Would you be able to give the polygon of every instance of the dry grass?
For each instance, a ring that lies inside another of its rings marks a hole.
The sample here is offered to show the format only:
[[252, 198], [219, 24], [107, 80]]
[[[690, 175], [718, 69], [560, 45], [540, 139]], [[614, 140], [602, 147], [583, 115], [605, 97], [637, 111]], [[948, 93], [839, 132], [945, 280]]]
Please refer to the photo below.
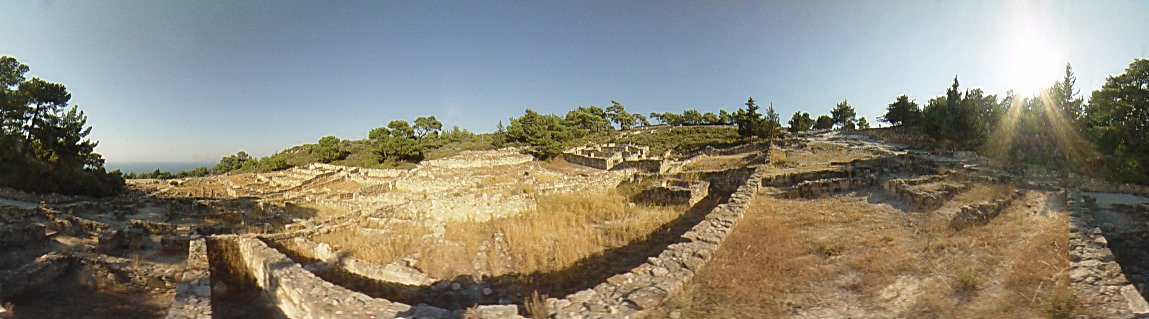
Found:
[[578, 262], [600, 254], [609, 249], [619, 247], [648, 238], [656, 229], [680, 216], [687, 207], [651, 207], [628, 204], [623, 195], [613, 191], [606, 194], [593, 195], [581, 194], [560, 194], [541, 196], [537, 199], [537, 209], [516, 216], [485, 221], [452, 222], [445, 225], [442, 238], [436, 241], [424, 237], [432, 231], [426, 227], [408, 223], [396, 223], [389, 226], [383, 235], [348, 229], [314, 237], [316, 241], [327, 243], [358, 258], [384, 264], [411, 256], [419, 256], [419, 267], [430, 276], [440, 278], [482, 274], [487, 276], [522, 275], [563, 272]]
[[541, 295], [535, 290], [524, 302], [525, 311], [528, 315], [528, 318], [537, 319], [542, 319], [549, 318], [549, 312], [545, 302], [548, 297], [547, 295]]
[[[689, 295], [670, 299], [690, 317], [892, 317], [1001, 318], [1065, 317], [1077, 304], [1066, 288], [1068, 267], [1066, 216], [1055, 205], [1013, 206], [989, 224], [956, 232], [944, 226], [947, 222], [935, 214], [904, 213], [886, 204], [872, 204], [864, 196], [843, 196], [817, 200], [784, 200], [759, 197], [713, 260], [687, 288]], [[1038, 193], [1022, 198], [1029, 203], [1057, 202], [1053, 193]], [[985, 193], [1002, 190], [986, 188]]]
[[420, 225], [409, 223], [393, 223], [388, 226], [385, 233], [368, 232], [360, 231], [355, 228], [348, 228], [326, 234], [315, 236], [313, 240], [331, 245], [338, 250], [346, 252], [355, 257], [381, 264], [387, 264], [407, 257], [419, 252], [423, 237], [430, 233], [429, 229]]
[[[634, 241], [645, 239], [656, 228], [678, 217], [686, 209], [682, 207], [661, 208], [629, 205], [623, 196], [615, 192], [600, 195], [574, 194], [555, 194], [538, 198], [536, 210], [511, 217], [482, 222], [463, 222], [447, 224], [444, 237], [449, 248], [428, 249], [424, 255], [430, 268], [426, 270], [436, 277], [470, 274], [476, 269], [494, 276], [511, 273], [525, 274], [562, 271], [580, 260], [600, 253], [604, 250], [625, 245]], [[485, 264], [474, 270], [474, 256]]]
[[701, 156], [693, 160], [682, 168], [688, 171], [717, 171], [743, 167], [747, 166], [747, 159], [755, 154], [743, 154], [720, 156]]
[[951, 200], [954, 202], [966, 202], [970, 203], [987, 201], [1007, 195], [1010, 190], [1009, 186], [1002, 184], [979, 184], [971, 187], [966, 191], [958, 194]]
[[799, 149], [772, 147], [769, 161], [771, 169], [774, 173], [793, 173], [807, 171], [823, 170], [833, 167], [832, 163], [848, 162], [859, 159], [868, 159], [876, 156], [870, 151], [849, 148], [842, 144], [822, 142], [812, 142]]

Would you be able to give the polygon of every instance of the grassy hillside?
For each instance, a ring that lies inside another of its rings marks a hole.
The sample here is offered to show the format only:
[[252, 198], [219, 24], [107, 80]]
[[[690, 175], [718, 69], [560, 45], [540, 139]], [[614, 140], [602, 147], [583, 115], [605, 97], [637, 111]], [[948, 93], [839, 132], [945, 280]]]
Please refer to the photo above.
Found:
[[[718, 147], [740, 144], [744, 142], [733, 126], [700, 125], [696, 126], [656, 126], [642, 127], [624, 131], [612, 131], [593, 134], [564, 143], [564, 148], [590, 144], [611, 143], [631, 143], [650, 146], [655, 154], [661, 154], [669, 150], [676, 155], [695, 152], [708, 145]], [[237, 160], [230, 156], [235, 163], [175, 173], [161, 172], [161, 174], [147, 173], [127, 176], [131, 178], [173, 178], [199, 176], [224, 173], [242, 173], [265, 172], [322, 162], [320, 155], [315, 150], [321, 146], [315, 143], [294, 146], [257, 160], [253, 158]], [[377, 146], [368, 139], [338, 141], [338, 151], [344, 155], [328, 164], [344, 166], [370, 168], [413, 168], [418, 162], [392, 159], [380, 162]], [[423, 161], [450, 157], [465, 151], [496, 149], [497, 133], [485, 133], [450, 141], [442, 140], [426, 141], [424, 145]], [[222, 162], [230, 160], [226, 157]]]
[[[381, 162], [375, 146], [369, 140], [363, 139], [361, 140], [344, 140], [339, 142], [339, 149], [347, 154], [344, 158], [329, 163], [335, 165], [370, 168], [409, 168], [414, 167], [415, 163], [403, 161], [387, 161]], [[455, 155], [462, 151], [473, 150], [486, 150], [495, 149], [492, 145], [493, 133], [477, 134], [473, 138], [447, 142], [429, 143], [424, 153], [424, 160], [444, 158]], [[310, 151], [319, 145], [316, 144], [305, 144], [292, 147], [264, 158], [259, 161], [270, 161], [276, 159], [282, 159], [289, 167], [302, 166], [312, 163], [321, 162], [318, 157]], [[257, 165], [244, 169], [238, 172], [257, 172], [268, 171], [269, 168]]]
[[574, 141], [568, 146], [573, 146], [614, 142], [619, 143], [629, 143], [650, 146], [653, 153], [660, 154], [668, 150], [675, 154], [683, 154], [695, 152], [708, 145], [718, 147], [740, 144], [745, 141], [738, 135], [735, 126], [702, 125], [698, 126], [654, 126], [637, 128], [627, 131], [611, 131], [606, 133], [594, 134]]

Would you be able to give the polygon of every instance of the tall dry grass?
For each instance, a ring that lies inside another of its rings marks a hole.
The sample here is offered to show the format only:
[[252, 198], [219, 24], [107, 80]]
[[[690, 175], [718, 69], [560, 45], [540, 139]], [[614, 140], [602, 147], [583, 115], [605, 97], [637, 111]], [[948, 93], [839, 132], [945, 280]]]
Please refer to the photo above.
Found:
[[514, 216], [484, 221], [461, 221], [445, 223], [441, 239], [430, 238], [431, 229], [416, 223], [395, 223], [388, 226], [385, 233], [373, 233], [360, 231], [353, 228], [316, 236], [314, 240], [327, 243], [358, 258], [383, 264], [414, 256], [419, 260], [417, 267], [432, 277], [439, 278], [482, 275], [489, 276], [516, 275], [563, 272], [580, 261], [601, 254], [605, 251], [649, 238], [657, 229], [681, 216], [688, 208], [683, 206], [657, 207], [629, 204], [625, 195], [618, 191], [611, 191], [604, 194], [569, 193], [538, 196], [536, 209]]
[[325, 234], [315, 236], [313, 240], [328, 244], [339, 250], [357, 258], [381, 264], [386, 264], [400, 260], [418, 253], [425, 236], [431, 232], [427, 227], [413, 223], [393, 223], [387, 226], [385, 233], [362, 231], [356, 228], [347, 228]]
[[[480, 222], [459, 222], [447, 224], [444, 239], [450, 248], [428, 247], [423, 254], [429, 265], [427, 271], [433, 275], [448, 276], [471, 274], [477, 271], [494, 276], [512, 273], [525, 274], [562, 271], [580, 260], [629, 243], [647, 238], [652, 231], [678, 217], [686, 207], [653, 207], [628, 205], [625, 196], [613, 191], [605, 194], [557, 194], [538, 197], [536, 209], [516, 216]], [[486, 262], [480, 265], [475, 269], [474, 259]]]
[[[844, 196], [815, 200], [787, 200], [759, 197], [708, 266], [686, 287], [690, 295], [673, 298], [687, 317], [791, 317], [804, 313], [837, 313], [842, 316], [883, 317], [1008, 318], [1063, 317], [1074, 310], [1076, 300], [1067, 289], [1068, 233], [1065, 209], [1040, 203], [1057, 203], [1056, 193], [1038, 193], [1028, 195], [988, 224], [954, 232], [938, 214], [902, 212], [886, 204], [873, 203], [863, 196]], [[975, 198], [1006, 189], [986, 188], [966, 197]]]

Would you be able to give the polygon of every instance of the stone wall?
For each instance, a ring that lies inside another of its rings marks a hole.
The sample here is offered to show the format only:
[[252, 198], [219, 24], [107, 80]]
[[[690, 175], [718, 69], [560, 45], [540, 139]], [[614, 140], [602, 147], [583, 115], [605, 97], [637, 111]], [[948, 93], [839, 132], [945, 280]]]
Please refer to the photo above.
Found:
[[176, 224], [132, 219], [131, 224], [142, 228], [152, 235], [158, 235], [169, 234], [173, 233], [177, 230], [178, 226]]
[[779, 196], [785, 198], [820, 198], [846, 191], [877, 185], [877, 177], [874, 175], [864, 175], [851, 178], [834, 178], [804, 181], [797, 184], [783, 191]]
[[1083, 191], [1111, 193], [1121, 193], [1145, 195], [1149, 195], [1149, 186], [1125, 183], [1121, 184], [1113, 183], [1100, 179], [1070, 173], [1070, 182]]
[[15, 247], [23, 246], [32, 243], [46, 241], [45, 230], [45, 226], [37, 224], [24, 223], [22, 224], [14, 224], [0, 225], [0, 248]]
[[603, 170], [608, 170], [614, 165], [606, 158], [595, 158], [572, 153], [563, 153], [563, 158], [566, 162], [578, 165], [590, 167]]
[[747, 178], [753, 174], [755, 170], [747, 168], [737, 168], [721, 171], [703, 172], [698, 174], [698, 179], [706, 181], [710, 183], [708, 192], [713, 194], [726, 193], [731, 193], [736, 191], [742, 187]]
[[[308, 259], [316, 260], [325, 265], [315, 265], [315, 267], [337, 267], [346, 272], [369, 280], [413, 286], [423, 286], [432, 284], [435, 280], [413, 268], [397, 263], [385, 265], [379, 265], [341, 254], [328, 244], [316, 242], [302, 237], [288, 239], [284, 246], [289, 247], [293, 253], [298, 254]], [[296, 260], [300, 264], [304, 261]]]
[[765, 153], [769, 152], [772, 143], [768, 142], [757, 142], [744, 144], [722, 148], [718, 148], [708, 145], [705, 146], [700, 150], [691, 153], [685, 154], [677, 158], [684, 160], [689, 160], [701, 156], [724, 156], [755, 152]]
[[839, 169], [824, 170], [804, 172], [794, 173], [787, 173], [769, 176], [762, 179], [762, 186], [767, 187], [786, 187], [795, 185], [807, 181], [840, 178], [846, 178], [850, 177], [850, 173], [845, 170]]
[[635, 169], [646, 172], [658, 173], [661, 174], [666, 172], [668, 165], [665, 165], [665, 161], [661, 159], [642, 159], [638, 160], [627, 160], [620, 162], [613, 166], [612, 170]]
[[1096, 225], [1090, 209], [1083, 199], [1080, 189], [1072, 188], [1067, 190], [1067, 207], [1069, 211], [1069, 222], [1070, 238], [1069, 246], [1070, 268], [1069, 274], [1071, 285], [1083, 307], [1098, 315], [1107, 318], [1149, 318], [1149, 305], [1136, 288], [1128, 281], [1110, 249], [1101, 229]]
[[519, 149], [509, 148], [505, 148], [497, 151], [463, 151], [458, 155], [447, 158], [424, 161], [419, 167], [429, 167], [453, 169], [487, 168], [501, 166], [522, 164], [535, 160], [531, 155], [522, 153]]
[[[286, 256], [257, 239], [232, 236], [216, 236], [212, 240], [232, 241], [237, 248], [235, 255], [226, 258], [233, 258], [255, 278], [255, 283], [276, 305], [289, 318], [458, 318], [463, 316], [464, 310], [451, 311], [422, 304], [414, 306], [371, 297], [342, 287], [323, 280]], [[472, 309], [465, 310], [467, 314], [481, 319], [506, 318], [522, 318], [512, 311], [513, 306], [479, 306]]]
[[279, 240], [300, 237], [312, 236], [329, 233], [342, 229], [356, 225], [358, 216], [351, 214], [348, 214], [321, 220], [311, 219], [302, 222], [285, 225], [285, 232], [269, 234], [257, 234], [259, 238], [271, 240]]
[[998, 216], [1000, 212], [1011, 205], [1013, 201], [1022, 196], [1024, 192], [1020, 190], [1016, 190], [1007, 195], [1007, 196], [982, 203], [971, 205], [961, 206], [950, 222], [950, 227], [958, 230], [977, 225], [984, 225], [988, 223]]
[[51, 252], [37, 258], [32, 262], [16, 268], [3, 271], [0, 271], [0, 300], [9, 298], [18, 295], [26, 290], [42, 285], [56, 279], [70, 269], [70, 258], [55, 252]]
[[111, 228], [108, 224], [75, 216], [50, 212], [45, 214], [51, 223], [49, 225], [51, 230], [64, 234], [75, 236], [97, 236], [110, 230]]
[[554, 318], [637, 318], [648, 314], [651, 310], [663, 303], [669, 295], [679, 290], [692, 279], [695, 273], [703, 267], [741, 218], [761, 185], [762, 174], [752, 170], [749, 175], [731, 196], [729, 201], [718, 206], [708, 214], [704, 220], [682, 236], [683, 241], [668, 246], [663, 252], [628, 272], [611, 277], [593, 288], [571, 294], [562, 299], [550, 298], [545, 303]]
[[0, 224], [4, 224], [19, 223], [38, 218], [42, 216], [41, 211], [37, 208], [22, 208], [11, 206], [0, 205]]
[[170, 319], [208, 319], [212, 318], [211, 297], [212, 288], [209, 271], [206, 240], [201, 238], [190, 241], [186, 267], [182, 275], [181, 282], [176, 289], [174, 298], [165, 318]]
[[80, 284], [95, 289], [115, 288], [126, 289], [137, 291], [163, 291], [175, 289], [179, 282], [180, 270], [169, 265], [92, 253], [75, 253], [74, 257], [76, 274], [80, 276]]
[[906, 179], [891, 179], [882, 184], [885, 191], [894, 195], [898, 198], [909, 203], [917, 209], [928, 210], [940, 208], [950, 199], [954, 197], [959, 192], [969, 188], [967, 184], [951, 184], [939, 185], [939, 189], [931, 191], [920, 189], [918, 186], [933, 183], [941, 183], [949, 180], [949, 176], [945, 175], [929, 175], [916, 178]]
[[[640, 314], [663, 302], [668, 294], [682, 287], [711, 255], [740, 218], [761, 183], [761, 176], [751, 169], [743, 172], [734, 170], [711, 176], [716, 179], [743, 176], [742, 181], [727, 203], [721, 204], [709, 213], [705, 220], [683, 235], [683, 241], [669, 246], [657, 257], [627, 273], [618, 275], [595, 287], [572, 295], [565, 299], [551, 299], [547, 301], [555, 315], [561, 318], [579, 317], [587, 315], [618, 317]], [[519, 318], [517, 306], [481, 306], [466, 310], [450, 311], [425, 305], [412, 306], [366, 296], [323, 280], [283, 254], [257, 239], [234, 236], [216, 236], [211, 239], [232, 242], [236, 248], [232, 258], [255, 278], [256, 283], [284, 314], [291, 318], [333, 318], [374, 316], [379, 318], [412, 317], [441, 318], [457, 318], [465, 315], [480, 318]], [[304, 246], [316, 247], [312, 254], [320, 259], [332, 259], [339, 254], [303, 242]], [[343, 262], [348, 269], [357, 268], [353, 263]], [[387, 267], [362, 263], [368, 266]]]
[[668, 167], [664, 158], [648, 156], [649, 147], [626, 144], [608, 144], [602, 145], [573, 148], [562, 153], [564, 160], [570, 163], [605, 170], [636, 169], [649, 172], [665, 173]]
[[255, 279], [255, 283], [276, 305], [288, 318], [364, 318], [368, 317], [385, 318], [393, 318], [404, 312], [410, 310], [410, 306], [373, 298], [335, 285], [321, 279], [284, 255], [257, 239], [232, 236], [217, 236], [210, 240], [231, 241], [237, 248], [233, 256], [223, 257], [234, 260], [231, 264], [238, 264]]
[[643, 190], [635, 199], [635, 203], [644, 203], [656, 205], [683, 205], [692, 206], [704, 198], [709, 194], [709, 187], [710, 183], [706, 181], [701, 181], [694, 183], [681, 180], [665, 180], [658, 185], [653, 186]]

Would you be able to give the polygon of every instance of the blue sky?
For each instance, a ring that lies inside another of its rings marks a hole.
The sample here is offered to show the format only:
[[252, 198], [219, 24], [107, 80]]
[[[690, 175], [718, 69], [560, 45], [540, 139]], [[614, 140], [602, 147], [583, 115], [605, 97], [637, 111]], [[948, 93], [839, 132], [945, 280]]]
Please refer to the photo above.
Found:
[[87, 112], [98, 149], [111, 162], [211, 162], [242, 149], [260, 157], [328, 134], [356, 140], [389, 121], [433, 114], [443, 122], [479, 132], [493, 131], [497, 121], [520, 115], [525, 108], [560, 114], [578, 105], [607, 105], [617, 99], [633, 112], [736, 109], [751, 95], [764, 106], [773, 103], [785, 121], [797, 110], [821, 115], [845, 98], [872, 122], [897, 95], [907, 94], [921, 103], [944, 92], [956, 74], [963, 85], [1001, 94], [1011, 89], [1026, 91], [1059, 79], [1066, 61], [1073, 63], [1083, 95], [1101, 86], [1106, 76], [1122, 72], [1133, 59], [1149, 55], [1149, 2], [1055, 1], [782, 1], [778, 2], [738, 1], [362, 1], [11, 1], [0, 12], [0, 55], [12, 55], [32, 68], [31, 75], [67, 85], [75, 103]]

